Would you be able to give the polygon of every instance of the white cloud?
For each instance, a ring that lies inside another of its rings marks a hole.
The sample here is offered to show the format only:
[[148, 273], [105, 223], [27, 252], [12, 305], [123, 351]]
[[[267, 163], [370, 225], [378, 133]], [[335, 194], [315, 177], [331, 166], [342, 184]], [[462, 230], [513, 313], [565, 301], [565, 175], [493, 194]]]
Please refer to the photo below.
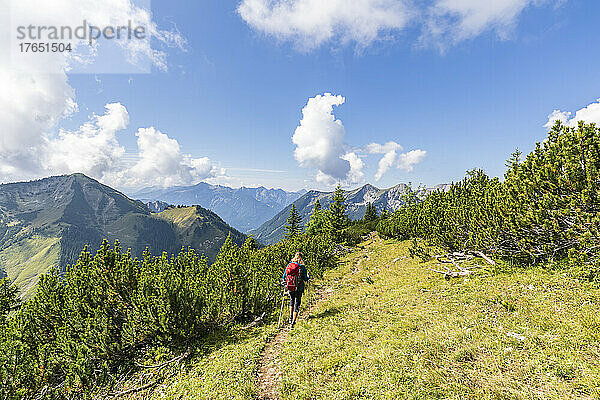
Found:
[[402, 150], [402, 146], [395, 142], [391, 141], [383, 145], [376, 143], [371, 143], [367, 145], [367, 151], [372, 154], [385, 154], [380, 160], [378, 164], [378, 169], [374, 177], [376, 181], [379, 181], [384, 174], [392, 167], [396, 159], [397, 155], [397, 150]]
[[600, 98], [597, 101], [575, 112], [575, 116], [570, 112], [564, 112], [559, 110], [555, 110], [550, 114], [548, 116], [548, 120], [544, 127], [551, 128], [557, 121], [561, 121], [565, 125], [572, 127], [576, 127], [581, 120], [588, 123], [594, 123], [600, 126]]
[[[185, 48], [185, 39], [174, 29], [161, 31], [152, 19], [150, 12], [135, 6], [131, 0], [114, 0], [103, 2], [88, 0], [54, 0], [50, 2], [41, 2], [34, 0], [8, 0], [0, 10], [0, 52], [5, 56], [0, 58], [0, 141], [0, 181], [5, 181], [37, 178], [51, 171], [70, 171], [79, 163], [91, 173], [100, 174], [103, 163], [109, 163], [117, 157], [120, 147], [114, 140], [115, 126], [106, 125], [115, 122], [117, 110], [107, 111], [106, 118], [93, 116], [91, 122], [72, 132], [59, 129], [61, 120], [71, 116], [79, 109], [76, 99], [75, 91], [68, 82], [68, 74], [75, 65], [95, 62], [98, 46], [92, 48], [78, 40], [72, 42], [74, 52], [23, 54], [16, 52], [17, 45], [13, 39], [13, 28], [19, 25], [37, 24], [41, 26], [80, 26], [83, 20], [99, 26], [114, 25], [131, 20], [133, 25], [146, 25], [152, 40], [148, 41], [124, 41], [120, 44], [124, 51], [117, 55], [134, 63], [149, 62], [159, 69], [167, 69], [165, 50], [153, 48], [152, 43], [167, 47]], [[75, 156], [77, 148], [64, 149], [62, 145], [92, 143], [101, 147], [102, 154]], [[110, 62], [117, 62], [116, 57], [112, 57]], [[52, 148], [55, 154], [48, 153]]]
[[54, 139], [45, 138], [45, 145], [41, 147], [39, 157], [46, 172], [52, 174], [58, 174], [80, 172], [99, 179], [103, 178], [106, 173], [113, 169], [125, 153], [125, 149], [119, 145], [116, 136], [117, 132], [126, 128], [129, 123], [129, 116], [125, 107], [118, 102], [105, 105], [106, 113], [100, 116], [94, 116], [92, 121], [85, 123], [75, 132], [60, 130], [58, 137]]
[[395, 150], [393, 150], [385, 154], [380, 160], [378, 164], [378, 169], [374, 177], [376, 181], [379, 181], [381, 178], [393, 165], [397, 155]]
[[427, 153], [427, 152], [423, 150], [418, 149], [416, 150], [412, 150], [406, 153], [403, 153], [398, 156], [398, 165], [397, 163], [398, 168], [402, 169], [408, 172], [413, 171], [415, 165], [423, 161]]
[[0, 64], [0, 127], [0, 179], [21, 179], [37, 175], [42, 167], [38, 155], [40, 146], [44, 144], [44, 133], [55, 127], [59, 120], [71, 114], [77, 110], [74, 91], [67, 83], [67, 78], [65, 74], [51, 74], [35, 76], [30, 76], [12, 73], [6, 65]]
[[[160, 29], [154, 20], [150, 10], [137, 6], [133, 0], [113, 0], [100, 2], [92, 0], [54, 0], [50, 2], [41, 2], [37, 0], [8, 0], [10, 12], [10, 25], [0, 29], [9, 30], [7, 37], [15, 39], [15, 33], [11, 30], [17, 26], [68, 27], [75, 29], [82, 26], [84, 20], [88, 26], [85, 31], [89, 31], [90, 25], [102, 29], [109, 26], [114, 27], [130, 25], [134, 28], [140, 26], [144, 28], [145, 37], [141, 39], [126, 39], [96, 40], [93, 46], [89, 46], [89, 37], [82, 39], [75, 37], [63, 41], [71, 44], [72, 52], [46, 52], [35, 57], [16, 51], [9, 51], [13, 68], [21, 72], [54, 73], [76, 69], [81, 66], [89, 66], [95, 64], [99, 57], [105, 57], [99, 65], [99, 72], [125, 72], [105, 69], [121, 65], [121, 59], [132, 65], [153, 65], [162, 70], [167, 69], [165, 48], [177, 48], [185, 50], [186, 40], [174, 26], [169, 30]], [[11, 50], [17, 47], [17, 41], [12, 39]], [[44, 41], [45, 37], [29, 39]], [[39, 34], [33, 29], [34, 36]], [[130, 37], [124, 33], [123, 37]]]
[[558, 121], [563, 122], [561, 123], [566, 124], [572, 114], [569, 112], [563, 112], [559, 110], [555, 110], [550, 114], [548, 116], [548, 122], [543, 126], [549, 129]]
[[[302, 111], [302, 118], [291, 139], [296, 146], [294, 156], [301, 166], [316, 169], [315, 179], [319, 183], [330, 186], [340, 183], [347, 184], [356, 184], [364, 182], [365, 175], [363, 170], [365, 166], [363, 159], [345, 142], [345, 129], [341, 120], [335, 118], [332, 107], [342, 105], [346, 99], [340, 95], [335, 96], [329, 93], [310, 98]], [[384, 154], [378, 164], [378, 169], [374, 177], [377, 182], [393, 166], [410, 172], [419, 163], [424, 159], [426, 152], [422, 150], [414, 150], [397, 155], [404, 148], [393, 140], [384, 144], [374, 143], [367, 144], [364, 148], [368, 154]]]
[[407, 25], [412, 13], [406, 1], [400, 0], [290, 0], [243, 0], [238, 7], [238, 13], [250, 26], [257, 30], [281, 40], [293, 41], [298, 47], [304, 50], [311, 50], [327, 42], [334, 41], [344, 44], [354, 42], [360, 47], [367, 46], [377, 39], [381, 39], [385, 33], [402, 29]]
[[138, 129], [136, 134], [138, 149], [132, 164], [125, 150], [118, 141], [117, 133], [127, 128], [129, 124], [129, 113], [121, 103], [110, 103], [105, 106], [105, 114], [95, 115], [77, 129], [72, 131], [61, 129], [56, 137], [43, 135], [40, 143], [32, 147], [30, 153], [19, 153], [28, 157], [23, 164], [30, 163], [27, 171], [18, 164], [8, 164], [9, 158], [0, 158], [0, 175], [13, 177], [14, 180], [44, 176], [80, 172], [113, 186], [124, 188], [140, 188], [146, 186], [166, 186], [194, 184], [202, 180], [226, 180], [225, 170], [218, 167], [207, 157], [195, 158], [188, 154], [182, 153], [180, 145], [176, 139], [172, 138], [152, 127]]
[[385, 154], [391, 152], [391, 151], [402, 150], [402, 146], [394, 141], [390, 141], [384, 144], [371, 143], [366, 146], [367, 151], [372, 154]]
[[302, 111], [303, 116], [291, 139], [296, 146], [294, 156], [301, 166], [315, 168], [320, 182], [325, 182], [327, 176], [332, 181], [343, 181], [349, 178], [351, 170], [351, 163], [343, 157], [347, 154], [345, 140], [345, 130], [341, 121], [334, 116], [333, 107], [343, 104], [346, 100], [341, 96], [336, 96], [326, 93], [309, 99]]
[[117, 180], [121, 185], [129, 187], [156, 186], [168, 187], [178, 185], [184, 185], [196, 183], [207, 178], [223, 175], [225, 171], [215, 166], [208, 157], [194, 158], [188, 154], [182, 153], [178, 141], [161, 132], [153, 127], [138, 129], [136, 134], [139, 153], [139, 160], [131, 167], [119, 173]]
[[552, 1], [540, 0], [497, 0], [491, 1], [469, 0], [438, 0], [428, 9], [423, 38], [427, 40], [433, 40], [442, 47], [448, 44], [454, 44], [461, 41], [471, 39], [487, 31], [494, 31], [501, 39], [506, 39], [516, 24], [519, 17], [527, 7], [543, 5]]
[[[404, 148], [401, 145], [393, 141], [391, 141], [384, 144], [372, 143], [368, 144], [366, 147], [367, 152], [374, 154], [383, 154], [383, 156], [378, 163], [378, 169], [374, 177], [376, 181], [379, 181], [382, 177], [392, 166], [396, 165], [397, 168], [402, 169], [408, 172], [412, 172], [415, 165], [421, 162], [424, 158], [426, 154], [426, 151], [420, 150], [413, 150], [406, 153], [396, 154]], [[399, 161], [396, 163], [396, 158]]]
[[570, 125], [573, 126], [577, 125], [579, 121], [584, 121], [588, 123], [595, 123], [600, 125], [600, 98], [597, 101], [577, 111], [574, 116], [569, 122]]
[[345, 160], [349, 162], [350, 166], [350, 171], [348, 172], [347, 181], [350, 183], [356, 184], [360, 183], [364, 181], [364, 172], [363, 174], [364, 163], [362, 159], [358, 156], [357, 156], [355, 152], [350, 152], [341, 157]]
[[521, 15], [527, 7], [551, 4], [561, 4], [566, 0], [444, 0], [426, 1], [404, 0], [266, 0], [242, 0], [238, 7], [238, 13], [247, 24], [256, 30], [281, 40], [292, 41], [302, 50], [311, 50], [329, 42], [338, 42], [343, 45], [352, 42], [356, 43], [359, 47], [365, 47], [378, 40], [415, 26], [421, 31], [420, 41], [429, 45], [433, 44], [443, 50], [448, 46], [473, 38], [487, 31], [493, 31], [502, 39], [507, 38]]

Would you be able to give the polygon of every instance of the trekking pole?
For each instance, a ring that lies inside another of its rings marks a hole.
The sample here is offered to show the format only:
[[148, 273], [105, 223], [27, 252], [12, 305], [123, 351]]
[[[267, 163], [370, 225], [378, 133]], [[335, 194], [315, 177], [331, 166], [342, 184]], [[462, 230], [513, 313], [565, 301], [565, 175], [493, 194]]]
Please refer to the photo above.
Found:
[[281, 323], [281, 319], [284, 306], [285, 294], [285, 286], [284, 286], [282, 295], [281, 306], [278, 322], [278, 323], [277, 327], [279, 328]]

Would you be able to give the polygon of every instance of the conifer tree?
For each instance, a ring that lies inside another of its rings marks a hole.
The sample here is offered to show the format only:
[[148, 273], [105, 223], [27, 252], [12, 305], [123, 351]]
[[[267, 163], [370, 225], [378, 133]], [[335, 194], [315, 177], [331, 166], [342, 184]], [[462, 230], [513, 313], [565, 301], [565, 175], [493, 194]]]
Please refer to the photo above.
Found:
[[369, 202], [366, 207], [366, 211], [364, 216], [364, 220], [365, 222], [369, 222], [376, 221], [378, 217], [376, 208], [373, 204]]
[[330, 237], [332, 233], [333, 229], [331, 224], [331, 220], [328, 210], [319, 209], [314, 211], [313, 212], [306, 226], [306, 233], [311, 236], [319, 235], [323, 235], [326, 237]]
[[332, 231], [334, 238], [337, 242], [343, 242], [344, 229], [348, 227], [349, 223], [349, 218], [346, 212], [346, 207], [344, 193], [339, 184], [335, 191], [332, 202], [329, 208], [329, 215], [332, 227]]
[[390, 212], [386, 209], [388, 208], [384, 208], [379, 216], [380, 220], [384, 220], [390, 217]]
[[298, 212], [293, 202], [292, 204], [285, 228], [286, 233], [285, 234], [285, 238], [292, 238], [297, 236], [301, 233], [302, 229], [302, 219]]
[[319, 199], [318, 198], [315, 202], [315, 203], [313, 211], [314, 212], [318, 211], [322, 209]]

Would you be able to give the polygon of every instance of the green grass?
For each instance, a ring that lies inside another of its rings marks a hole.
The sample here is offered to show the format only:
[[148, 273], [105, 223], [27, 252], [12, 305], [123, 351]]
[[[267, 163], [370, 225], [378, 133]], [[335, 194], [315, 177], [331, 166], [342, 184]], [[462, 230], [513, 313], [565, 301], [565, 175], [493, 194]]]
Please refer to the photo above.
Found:
[[428, 265], [408, 258], [408, 244], [389, 241], [369, 246], [370, 257], [353, 272], [354, 260], [362, 254], [355, 253], [347, 258], [342, 268], [330, 272], [326, 278], [337, 290], [332, 297], [318, 307], [310, 318], [297, 326], [284, 345], [282, 354], [283, 366], [282, 397], [286, 399], [394, 399], [399, 398], [414, 399], [429, 398], [540, 399], [599, 398], [600, 391], [600, 292], [562, 273], [537, 269], [447, 281], [427, 269]]
[[251, 399], [257, 396], [257, 388], [255, 380], [257, 370], [256, 366], [268, 334], [273, 332], [273, 326], [260, 328], [248, 333], [239, 331], [227, 340], [226, 344], [212, 348], [204, 355], [198, 358], [189, 372], [180, 375], [167, 382], [168, 386], [159, 395], [156, 391], [150, 399], [166, 398], [173, 399], [185, 398], [190, 399], [241, 399]]
[[[421, 263], [408, 257], [409, 242], [384, 241], [366, 246], [370, 258], [355, 264], [365, 253], [356, 252], [346, 257], [339, 268], [328, 272], [318, 285], [333, 288], [334, 294], [315, 308], [309, 318], [299, 322], [283, 345], [280, 364], [284, 368], [280, 389], [282, 399], [571, 399], [600, 398], [600, 291], [571, 277], [568, 271], [549, 271], [541, 268], [496, 274], [485, 273], [466, 279], [447, 280], [427, 269], [435, 263]], [[256, 365], [266, 340], [275, 333], [274, 323], [248, 330], [216, 334], [197, 344], [186, 366], [150, 392], [140, 392], [129, 398], [172, 399], [253, 399], [257, 397]]]
[[[266, 341], [275, 334], [276, 330], [274, 323], [246, 330], [237, 328], [229, 332], [221, 332], [213, 334], [193, 345], [193, 351], [188, 362], [177, 370], [168, 370], [162, 375], [172, 375], [150, 391], [146, 390], [124, 397], [128, 399], [161, 399], [232, 400], [253, 399], [257, 397], [258, 389], [256, 384], [257, 364]], [[137, 385], [129, 383], [123, 389]]]
[[21, 292], [27, 296], [29, 292], [36, 284], [41, 274], [48, 271], [52, 266], [57, 264], [60, 256], [60, 238], [54, 237], [44, 237], [36, 235], [29, 238], [23, 239], [0, 251], [0, 264], [12, 281], [19, 286]]

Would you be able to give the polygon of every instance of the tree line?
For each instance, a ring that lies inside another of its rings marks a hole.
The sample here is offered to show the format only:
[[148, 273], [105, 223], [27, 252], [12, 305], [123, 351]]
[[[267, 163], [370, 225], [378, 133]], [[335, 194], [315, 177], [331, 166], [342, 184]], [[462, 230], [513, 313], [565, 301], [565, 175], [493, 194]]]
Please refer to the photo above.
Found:
[[585, 266], [589, 279], [598, 279], [598, 262], [600, 246], [600, 204], [598, 199], [600, 186], [600, 129], [593, 124], [580, 123], [577, 127], [564, 126], [559, 122], [552, 128], [544, 141], [536, 144], [535, 149], [524, 158], [518, 149], [507, 162], [507, 169], [503, 180], [489, 177], [481, 170], [470, 171], [462, 181], [452, 184], [448, 191], [436, 191], [417, 201], [406, 201], [404, 206], [378, 223], [377, 229], [381, 234], [399, 239], [422, 238], [432, 244], [452, 250], [477, 250], [489, 253], [521, 265], [529, 265], [542, 262], [567, 262]]
[[118, 242], [112, 247], [105, 241], [94, 254], [85, 248], [77, 261], [61, 275], [58, 268], [41, 276], [34, 297], [19, 302], [17, 290], [8, 279], [0, 280], [0, 397], [7, 399], [42, 398], [90, 398], [95, 387], [112, 385], [121, 374], [135, 369], [135, 362], [159, 348], [182, 349], [216, 329], [225, 329], [254, 316], [275, 310], [281, 295], [281, 276], [284, 267], [297, 251], [303, 251], [310, 274], [317, 277], [337, 263], [330, 238], [319, 235], [300, 234], [263, 248], [250, 236], [242, 246], [237, 246], [229, 237], [222, 246], [214, 263], [210, 264], [192, 249], [183, 249], [178, 254], [153, 256], [147, 250], [141, 259], [133, 258], [129, 251], [123, 251]]

